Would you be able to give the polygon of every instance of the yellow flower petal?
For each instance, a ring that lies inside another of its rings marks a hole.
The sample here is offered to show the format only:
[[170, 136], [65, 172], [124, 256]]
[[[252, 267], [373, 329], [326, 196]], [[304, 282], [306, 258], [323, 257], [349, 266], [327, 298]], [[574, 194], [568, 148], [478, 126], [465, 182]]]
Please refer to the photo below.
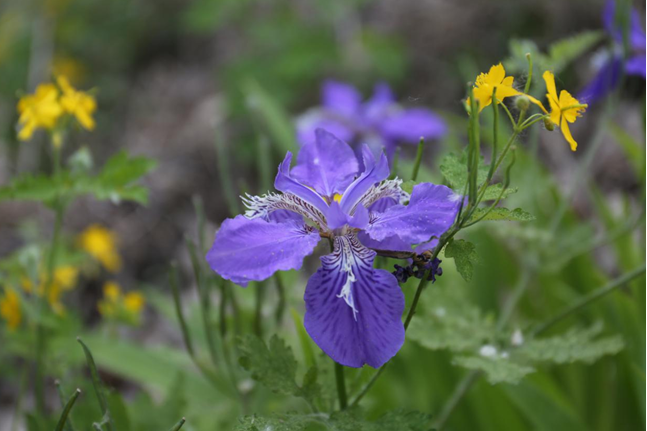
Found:
[[488, 73], [488, 82], [493, 85], [501, 84], [504, 80], [505, 76], [505, 70], [502, 64], [500, 63], [496, 65], [493, 65], [490, 69]]
[[560, 129], [563, 135], [569, 144], [572, 151], [576, 151], [578, 145], [577, 143], [572, 136], [566, 118], [564, 117], [561, 122]]
[[547, 90], [547, 97], [550, 101], [552, 99], [556, 102], [558, 100], [554, 77], [553, 73], [549, 71], [544, 71], [543, 78], [545, 82]]

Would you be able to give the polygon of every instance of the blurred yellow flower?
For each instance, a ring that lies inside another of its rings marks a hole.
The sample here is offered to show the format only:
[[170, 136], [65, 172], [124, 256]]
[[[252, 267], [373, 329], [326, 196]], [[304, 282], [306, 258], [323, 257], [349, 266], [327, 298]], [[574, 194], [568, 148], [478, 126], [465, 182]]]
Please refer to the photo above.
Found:
[[78, 239], [80, 247], [97, 260], [109, 271], [114, 273], [120, 269], [122, 264], [121, 259], [117, 251], [117, 239], [115, 233], [99, 225], [94, 224], [88, 227], [80, 234]]
[[9, 330], [13, 331], [19, 326], [22, 320], [22, 313], [20, 305], [20, 300], [18, 294], [12, 289], [5, 289], [4, 296], [0, 298], [0, 315], [7, 323]]
[[63, 293], [72, 289], [76, 286], [79, 272], [77, 268], [70, 265], [63, 265], [55, 269], [51, 281], [45, 289], [47, 275], [44, 271], [40, 271], [39, 276], [39, 282], [38, 289], [34, 290], [32, 281], [26, 277], [21, 278], [21, 284], [24, 291], [30, 294], [35, 294], [40, 297], [46, 295], [47, 300], [54, 312], [61, 315], [64, 311], [64, 307], [61, 302], [61, 298]]
[[124, 295], [120, 286], [115, 281], [109, 281], [104, 284], [103, 289], [104, 297], [99, 302], [97, 306], [98, 310], [104, 317], [112, 319], [121, 320], [131, 324], [138, 324], [145, 304], [145, 297], [138, 291], [129, 292]]
[[74, 116], [83, 127], [88, 130], [93, 130], [95, 126], [95, 122], [92, 116], [96, 108], [96, 102], [93, 96], [85, 92], [74, 89], [71, 85], [66, 77], [61, 75], [57, 79], [58, 84], [63, 93], [60, 100], [61, 105], [66, 112]]
[[568, 123], [574, 123], [579, 116], [585, 111], [588, 106], [587, 104], [582, 104], [566, 90], [561, 90], [558, 98], [553, 72], [547, 71], [543, 73], [543, 78], [546, 84], [547, 92], [546, 96], [549, 102], [551, 110], [550, 115], [550, 122], [559, 127], [563, 135], [570, 145], [572, 151], [576, 151], [577, 147], [577, 143], [572, 136]]
[[35, 93], [23, 96], [19, 101], [17, 107], [19, 118], [18, 122], [20, 126], [20, 130], [18, 134], [18, 138], [24, 141], [30, 139], [36, 129], [41, 128], [52, 130], [56, 125], [59, 118], [63, 113], [63, 109], [58, 100], [59, 91], [54, 84], [41, 84], [36, 89]]

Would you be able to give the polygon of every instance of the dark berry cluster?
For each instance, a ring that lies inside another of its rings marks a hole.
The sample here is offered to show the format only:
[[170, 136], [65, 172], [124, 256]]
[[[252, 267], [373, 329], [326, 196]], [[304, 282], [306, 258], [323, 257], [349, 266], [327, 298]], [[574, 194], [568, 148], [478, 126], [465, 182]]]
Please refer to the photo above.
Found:
[[428, 271], [429, 273], [428, 278], [432, 283], [436, 281], [436, 276], [442, 276], [442, 269], [440, 266], [441, 260], [436, 258], [432, 260], [424, 262], [418, 262], [405, 267], [395, 264], [393, 274], [399, 282], [404, 283], [411, 277], [422, 279]]

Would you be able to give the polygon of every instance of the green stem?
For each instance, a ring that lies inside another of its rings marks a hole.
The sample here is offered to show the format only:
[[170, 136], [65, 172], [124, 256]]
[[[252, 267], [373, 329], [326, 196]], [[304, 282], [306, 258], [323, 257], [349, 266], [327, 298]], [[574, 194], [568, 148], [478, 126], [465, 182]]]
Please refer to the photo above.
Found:
[[439, 431], [443, 428], [446, 422], [460, 402], [467, 392], [476, 381], [480, 373], [479, 371], [473, 370], [464, 376], [462, 380], [458, 384], [447, 402], [444, 406], [436, 421], [433, 425], [434, 429]]
[[264, 296], [266, 286], [264, 282], [258, 282], [255, 287], [255, 305], [254, 324], [253, 322], [254, 329], [254, 333], [261, 339], [263, 334], [262, 311], [262, 307]]
[[340, 410], [345, 410], [347, 407], [347, 396], [346, 392], [344, 370], [344, 366], [335, 362], [334, 367], [335, 365], [335, 373], [337, 390], [338, 394], [339, 406]]
[[424, 137], [421, 137], [417, 148], [417, 152], [415, 161], [412, 174], [411, 180], [416, 181], [418, 176], [419, 170], [421, 163], [422, 158], [424, 149]]
[[280, 325], [283, 319], [285, 308], [286, 301], [285, 296], [285, 291], [281, 275], [278, 271], [274, 276], [278, 295], [278, 301], [275, 316], [276, 321], [277, 325]]
[[602, 287], [589, 293], [565, 308], [560, 312], [536, 327], [531, 333], [532, 336], [536, 336], [544, 332], [557, 323], [575, 313], [595, 301], [603, 297], [641, 275], [645, 274], [646, 267], [643, 263], [643, 265], [621, 276]]

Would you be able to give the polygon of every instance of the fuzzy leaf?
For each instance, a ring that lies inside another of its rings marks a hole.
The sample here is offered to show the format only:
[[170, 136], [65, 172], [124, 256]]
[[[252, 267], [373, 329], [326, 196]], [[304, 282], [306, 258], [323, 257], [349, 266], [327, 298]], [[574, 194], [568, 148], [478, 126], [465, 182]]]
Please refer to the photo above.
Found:
[[482, 370], [486, 375], [487, 379], [491, 384], [504, 383], [516, 384], [526, 375], [535, 371], [535, 369], [529, 366], [516, 363], [508, 359], [499, 356], [495, 357], [469, 356], [455, 357], [453, 363], [468, 369], [475, 370]]
[[410, 180], [406, 181], [401, 184], [401, 189], [406, 192], [410, 194], [412, 193], [414, 186], [420, 183], [421, 182]]
[[291, 348], [285, 344], [284, 340], [275, 335], [270, 340], [268, 349], [265, 343], [256, 336], [251, 334], [242, 338], [240, 349], [242, 355], [239, 359], [241, 366], [252, 373], [252, 378], [260, 382], [274, 392], [302, 397], [312, 403], [321, 395], [321, 388], [317, 381], [317, 368], [311, 367], [303, 378], [303, 385], [299, 386], [296, 382], [296, 376], [297, 362]]
[[546, 361], [560, 364], [580, 361], [591, 364], [602, 356], [616, 354], [625, 346], [619, 335], [604, 337], [593, 340], [602, 330], [602, 324], [596, 324], [587, 329], [573, 328], [564, 334], [547, 338], [530, 340], [519, 349], [518, 353], [533, 361]]
[[[488, 186], [485, 190], [484, 195], [482, 201], [489, 201], [498, 199], [500, 195], [502, 200], [513, 194], [519, 190], [516, 188], [508, 188], [504, 190], [502, 184], [496, 184]], [[501, 196], [502, 190], [503, 194]]]
[[562, 70], [573, 61], [583, 54], [588, 51], [601, 40], [603, 33], [599, 31], [587, 31], [560, 40], [550, 45], [548, 49], [548, 53], [550, 61], [550, 69], [556, 73]]
[[458, 272], [462, 276], [464, 280], [469, 282], [471, 280], [473, 273], [473, 265], [478, 261], [478, 257], [475, 245], [468, 241], [464, 240], [453, 240], [445, 247], [445, 256], [449, 258], [453, 258]]
[[[462, 193], [468, 178], [467, 165], [467, 154], [463, 153], [460, 157], [454, 154], [449, 154], [443, 158], [440, 166], [440, 170], [443, 175], [452, 189], [457, 192]], [[477, 184], [479, 185], [483, 183], [487, 177], [489, 166], [484, 164], [482, 157], [479, 164], [477, 179]]]
[[[534, 216], [526, 211], [519, 208], [512, 210], [502, 207], [495, 207], [480, 221], [530, 221], [535, 220]], [[479, 219], [487, 212], [489, 208], [477, 208], [474, 212], [470, 220], [471, 222]]]

